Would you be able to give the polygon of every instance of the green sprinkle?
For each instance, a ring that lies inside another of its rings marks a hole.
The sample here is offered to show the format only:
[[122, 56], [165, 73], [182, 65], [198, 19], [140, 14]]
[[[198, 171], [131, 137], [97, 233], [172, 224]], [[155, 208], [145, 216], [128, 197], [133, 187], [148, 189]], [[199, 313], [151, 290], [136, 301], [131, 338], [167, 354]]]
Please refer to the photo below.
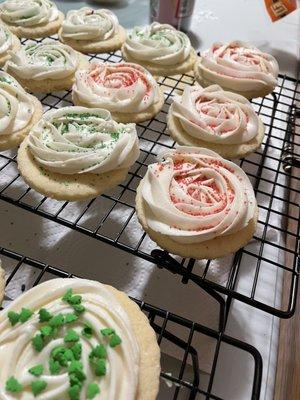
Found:
[[39, 335], [34, 336], [32, 340], [32, 344], [35, 350], [39, 352], [44, 348], [44, 342], [43, 338], [41, 334], [37, 334]]
[[77, 374], [72, 373], [70, 374], [69, 372], [69, 382], [71, 387], [74, 386], [80, 386], [78, 387], [82, 388], [82, 383], [78, 378], [76, 375]]
[[61, 366], [59, 362], [51, 358], [49, 360], [49, 368], [51, 375], [57, 375], [61, 370]]
[[110, 338], [109, 345], [109, 346], [113, 348], [121, 344], [122, 342], [121, 338], [116, 334], [112, 334]]
[[32, 310], [26, 308], [22, 308], [20, 315], [20, 322], [23, 323], [24, 323], [29, 320], [32, 315], [33, 315], [33, 311], [30, 311]]
[[19, 322], [20, 316], [19, 314], [13, 311], [9, 311], [7, 315], [10, 322], [12, 326], [16, 325]]
[[13, 377], [11, 377], [6, 381], [6, 385], [5, 387], [6, 391], [14, 393], [18, 393], [22, 391], [23, 390], [23, 386], [18, 382], [18, 380]]
[[35, 397], [41, 393], [41, 392], [45, 390], [47, 386], [47, 382], [43, 380], [39, 380], [31, 382], [30, 386], [31, 386], [32, 393], [33, 393]]
[[43, 326], [40, 330], [41, 334], [45, 337], [50, 336], [53, 332], [53, 328], [51, 326], [47, 325]]
[[73, 294], [73, 290], [72, 289], [68, 289], [62, 298], [62, 300], [68, 302], [70, 298], [71, 298]]
[[66, 314], [65, 317], [65, 322], [67, 323], [71, 323], [76, 321], [77, 319], [78, 321], [78, 317], [77, 315], [73, 313], [68, 313], [70, 314]]
[[78, 313], [81, 313], [85, 311], [85, 307], [81, 304], [76, 304], [73, 306], [74, 310]]
[[80, 393], [81, 387], [78, 385], [74, 385], [69, 388], [68, 392], [70, 399], [71, 400], [79, 400], [80, 398]]
[[60, 327], [64, 324], [65, 320], [65, 318], [63, 314], [59, 314], [57, 315], [52, 317], [49, 321], [49, 325], [52, 327]]
[[68, 365], [68, 360], [66, 356], [66, 348], [62, 346], [57, 346], [52, 350], [51, 355], [54, 360], [59, 362], [59, 364], [63, 367], [67, 367]]
[[96, 395], [100, 393], [100, 389], [99, 386], [95, 383], [91, 383], [88, 385], [87, 392], [87, 399], [90, 400], [94, 399], [96, 396]]
[[74, 361], [71, 362], [68, 369], [68, 373], [70, 374], [74, 374], [78, 380], [82, 382], [83, 381], [86, 379], [86, 376], [83, 371], [83, 364], [79, 361], [74, 360]]
[[71, 330], [69, 330], [65, 336], [64, 338], [64, 342], [68, 343], [69, 342], [75, 342], [79, 341], [79, 335], [75, 332], [77, 331]]
[[44, 368], [42, 364], [40, 364], [38, 365], [33, 367], [28, 370], [29, 373], [37, 377], [38, 377], [43, 374]]
[[74, 295], [68, 300], [66, 301], [71, 305], [75, 305], [80, 304], [82, 300], [82, 296], [78, 295]]
[[103, 336], [107, 336], [111, 335], [115, 333], [115, 330], [111, 328], [105, 328], [101, 330], [101, 332]]
[[89, 323], [85, 323], [84, 327], [81, 333], [82, 333], [82, 335], [89, 339], [92, 337], [93, 333], [93, 328], [91, 324]]
[[41, 323], [44, 322], [49, 322], [47, 321], [51, 320], [52, 316], [46, 309], [43, 308], [39, 310], [39, 320]]
[[102, 359], [98, 359], [95, 364], [95, 372], [96, 376], [104, 376], [106, 373], [106, 361]]
[[65, 353], [64, 355], [66, 360], [69, 361], [74, 361], [75, 359], [74, 355], [71, 349], [66, 349]]
[[103, 346], [105, 345], [99, 344], [101, 345], [97, 345], [91, 352], [89, 356], [89, 359], [92, 360], [93, 358], [97, 358], [106, 359], [107, 357], [107, 352], [105, 347]]
[[82, 347], [81, 343], [75, 343], [70, 349], [72, 352], [74, 356], [75, 360], [80, 360], [82, 352]]

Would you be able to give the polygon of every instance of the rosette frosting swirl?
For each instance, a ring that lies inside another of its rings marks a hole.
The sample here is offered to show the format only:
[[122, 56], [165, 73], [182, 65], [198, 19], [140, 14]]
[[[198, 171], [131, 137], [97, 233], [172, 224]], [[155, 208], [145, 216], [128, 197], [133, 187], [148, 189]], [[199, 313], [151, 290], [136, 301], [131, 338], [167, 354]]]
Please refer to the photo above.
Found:
[[141, 112], [149, 108], [155, 102], [158, 95], [158, 86], [155, 80], [149, 72], [141, 66], [131, 63], [92, 63], [89, 70], [78, 70], [75, 76], [76, 79], [73, 88], [73, 95], [79, 102], [92, 107], [98, 107], [107, 109], [112, 112], [131, 113]]
[[[84, 399], [135, 400], [139, 376], [140, 351], [131, 322], [123, 306], [109, 288], [97, 282], [79, 279], [56, 279], [42, 283], [13, 302], [0, 316], [0, 359], [4, 361], [1, 366], [0, 375], [0, 398], [8, 400], [17, 397], [21, 400], [33, 400], [37, 394], [44, 400], [57, 399], [64, 400], [75, 399], [86, 400]], [[18, 384], [13, 387], [18, 392], [12, 392], [13, 384], [12, 377]], [[93, 387], [93, 396], [89, 395], [91, 383]], [[34, 385], [38, 381], [42, 383]]]
[[203, 78], [224, 86], [229, 88], [233, 86], [236, 91], [245, 91], [256, 90], [268, 86], [272, 88], [276, 86], [279, 69], [276, 59], [270, 54], [264, 53], [255, 47], [241, 41], [234, 41], [227, 44], [219, 43], [215, 43], [212, 47], [201, 54], [201, 58], [196, 68]]
[[0, 57], [5, 55], [8, 51], [9, 50], [11, 50], [13, 45], [13, 36], [11, 32], [4, 26], [0, 24]]
[[218, 237], [235, 233], [243, 229], [254, 216], [256, 208], [256, 202], [254, 192], [250, 182], [243, 170], [235, 164], [222, 158], [216, 153], [207, 149], [181, 146], [162, 155], [162, 160], [155, 164], [150, 165], [142, 184], [142, 196], [146, 206], [146, 217], [148, 226], [154, 231], [167, 236], [175, 241], [185, 244], [200, 243]]
[[29, 148], [38, 163], [49, 170], [63, 174], [102, 173], [119, 169], [128, 168], [136, 161], [139, 155], [139, 147], [135, 124], [120, 124], [114, 121], [107, 110], [99, 109], [89, 109], [82, 107], [66, 107], [58, 110], [49, 110], [30, 132], [28, 139]]
[[2, 20], [7, 23], [19, 26], [29, 27], [33, 27], [37, 25], [47, 24], [50, 22], [54, 21], [58, 18], [59, 14], [58, 10], [56, 6], [52, 1], [48, 0], [5, 0], [0, 6], [0, 15]]
[[8, 74], [0, 70], [0, 136], [5, 135], [9, 135], [24, 129], [31, 121], [34, 111], [34, 105], [31, 96], [27, 93], [25, 91], [15, 79]]
[[206, 88], [197, 85], [193, 86], [186, 86], [181, 98], [176, 98], [170, 109], [170, 114], [179, 119], [185, 131], [190, 135], [198, 139], [213, 143], [228, 144], [239, 144], [248, 142], [257, 135], [259, 127], [259, 120], [249, 101], [242, 96], [231, 92], [225, 91], [218, 85], [212, 85]]
[[127, 53], [136, 60], [146, 61], [151, 63], [170, 66], [171, 65], [182, 63], [189, 57], [191, 49], [191, 44], [187, 35], [168, 24], [160, 24], [157, 22], [153, 22], [152, 24], [147, 26], [134, 28], [131, 34], [129, 34], [124, 45]]
[[75, 73], [79, 63], [79, 58], [78, 53], [69, 46], [54, 41], [52, 42], [26, 45], [16, 52], [11, 54], [11, 59], [6, 64], [5, 68], [6, 70], [23, 79], [43, 80], [46, 79], [63, 79]]
[[111, 38], [118, 32], [119, 23], [115, 14], [109, 10], [105, 9], [99, 9], [95, 10], [89, 7], [84, 7], [78, 10], [72, 10], [67, 13], [67, 16], [62, 25], [61, 34], [62, 38], [83, 41], [91, 40], [92, 41], [103, 41]]

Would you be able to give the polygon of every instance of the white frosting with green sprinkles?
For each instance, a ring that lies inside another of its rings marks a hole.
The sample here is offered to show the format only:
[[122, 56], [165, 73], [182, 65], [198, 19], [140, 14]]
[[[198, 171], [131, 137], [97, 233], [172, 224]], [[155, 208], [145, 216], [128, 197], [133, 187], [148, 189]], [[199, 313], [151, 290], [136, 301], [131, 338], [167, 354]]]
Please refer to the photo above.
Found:
[[11, 50], [13, 45], [13, 38], [12, 34], [4, 25], [0, 25], [0, 56], [2, 56], [6, 54], [8, 50]]
[[119, 302], [108, 288], [97, 282], [80, 279], [54, 279], [37, 286], [21, 296], [6, 309], [0, 313], [0, 359], [5, 361], [0, 368], [0, 400], [31, 400], [35, 398], [46, 400], [135, 400], [137, 391], [139, 367], [139, 349], [130, 320]]
[[56, 6], [52, 1], [46, 0], [5, 0], [0, 6], [0, 16], [2, 20], [6, 23], [11, 24], [16, 26], [33, 27], [37, 25], [46, 24], [50, 22], [54, 21], [58, 18], [59, 14], [58, 10]]
[[137, 159], [139, 155], [139, 144], [135, 124], [124, 124], [115, 122], [107, 110], [97, 108], [93, 109], [81, 107], [67, 107], [57, 110], [52, 110], [45, 113], [42, 119], [34, 126], [29, 135], [28, 140], [29, 148], [38, 163], [48, 170], [65, 174], [96, 173], [102, 173], [130, 167]]

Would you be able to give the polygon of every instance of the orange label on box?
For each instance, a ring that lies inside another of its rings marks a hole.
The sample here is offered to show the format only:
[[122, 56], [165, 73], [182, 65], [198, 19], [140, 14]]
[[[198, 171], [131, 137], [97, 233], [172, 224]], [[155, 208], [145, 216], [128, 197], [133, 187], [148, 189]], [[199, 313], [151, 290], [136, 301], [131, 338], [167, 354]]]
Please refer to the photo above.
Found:
[[297, 9], [297, 0], [265, 0], [265, 4], [268, 12], [273, 22], [274, 22], [282, 18]]

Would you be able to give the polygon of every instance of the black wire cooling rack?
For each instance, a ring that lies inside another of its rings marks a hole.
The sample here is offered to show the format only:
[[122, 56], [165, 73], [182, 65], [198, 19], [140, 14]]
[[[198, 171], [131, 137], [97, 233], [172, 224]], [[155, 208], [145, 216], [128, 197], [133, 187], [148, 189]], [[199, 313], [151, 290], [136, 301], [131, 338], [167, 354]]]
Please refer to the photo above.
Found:
[[[133, 299], [147, 316], [151, 325], [157, 334], [157, 340], [163, 353], [161, 361], [162, 367], [159, 400], [202, 399], [222, 400], [214, 383], [216, 376], [222, 368], [220, 356], [225, 347], [232, 357], [236, 356], [236, 352], [252, 358], [253, 368], [250, 374], [252, 381], [252, 391], [250, 395], [252, 400], [259, 400], [262, 374], [262, 360], [258, 351], [252, 346], [226, 335], [219, 331], [214, 330], [140, 301]], [[60, 269], [48, 265], [44, 263], [0, 247], [0, 258], [7, 274], [5, 303], [14, 300], [18, 295], [43, 281], [59, 277], [66, 278], [73, 276]], [[203, 349], [197, 345], [200, 337], [213, 342], [213, 351], [211, 355], [211, 365], [209, 373], [206, 377], [200, 374], [199, 367], [199, 360]], [[171, 372], [168, 360], [173, 356], [173, 368]], [[241, 364], [231, 366], [233, 372], [237, 368], [241, 368]]]
[[[297, 88], [298, 81], [286, 76], [280, 76], [278, 85], [274, 92], [266, 97], [254, 100], [253, 105], [265, 124], [266, 132], [263, 144], [259, 150], [239, 162], [253, 183], [259, 207], [258, 229], [252, 242], [232, 256], [217, 261], [185, 259], [173, 256], [160, 249], [152, 242], [139, 225], [135, 213], [135, 198], [136, 188], [144, 175], [148, 165], [156, 160], [156, 155], [163, 150], [174, 147], [175, 143], [167, 133], [166, 116], [173, 97], [181, 93], [184, 86], [193, 83], [193, 78], [190, 74], [181, 76], [160, 78], [159, 82], [165, 93], [165, 103], [162, 111], [153, 120], [137, 125], [140, 140], [141, 156], [131, 169], [125, 182], [109, 192], [93, 200], [77, 203], [60, 202], [41, 196], [28, 187], [19, 176], [16, 166], [16, 151], [8, 151], [0, 154], [0, 199], [46, 218], [140, 257], [181, 276], [183, 284], [191, 280], [208, 292], [220, 303], [222, 309], [225, 313], [227, 305], [222, 295], [228, 295], [227, 299], [237, 299], [274, 315], [285, 318], [292, 316], [294, 312], [298, 281], [299, 259], [299, 203], [289, 199], [290, 192], [300, 192], [290, 187], [290, 179], [299, 180], [294, 172], [298, 155], [293, 145], [295, 136], [294, 126], [295, 102], [300, 99], [300, 94]], [[44, 95], [39, 97], [46, 110], [72, 105], [69, 91]], [[276, 297], [279, 282], [283, 279], [283, 273], [290, 287], [288, 303], [283, 305]], [[95, 61], [119, 62], [122, 56], [119, 52], [89, 57]], [[294, 221], [297, 228], [291, 232], [288, 228], [288, 221]], [[268, 287], [268, 295], [261, 291], [263, 287]], [[221, 325], [225, 318], [222, 312]]]

